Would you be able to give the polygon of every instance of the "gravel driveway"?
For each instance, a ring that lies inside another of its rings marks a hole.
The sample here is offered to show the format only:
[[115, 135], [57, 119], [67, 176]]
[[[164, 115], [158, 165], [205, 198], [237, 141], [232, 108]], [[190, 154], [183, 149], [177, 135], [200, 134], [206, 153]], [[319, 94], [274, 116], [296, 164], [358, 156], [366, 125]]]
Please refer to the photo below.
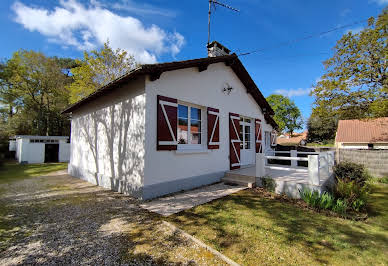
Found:
[[69, 176], [64, 172], [57, 172], [47, 176], [28, 178], [23, 180], [0, 185], [0, 265], [36, 264], [41, 265], [63, 264], [148, 265], [194, 265], [225, 264], [211, 253], [162, 223], [160, 216], [149, 212], [140, 208], [137, 201], [133, 198], [109, 191]]

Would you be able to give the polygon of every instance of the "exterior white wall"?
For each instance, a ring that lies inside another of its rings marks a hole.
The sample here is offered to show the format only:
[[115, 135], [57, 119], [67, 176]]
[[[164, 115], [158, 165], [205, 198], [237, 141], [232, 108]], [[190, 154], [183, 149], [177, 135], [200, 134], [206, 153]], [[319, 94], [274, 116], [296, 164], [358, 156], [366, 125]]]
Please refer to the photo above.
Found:
[[21, 163], [23, 162], [28, 163], [44, 163], [45, 153], [45, 144], [43, 143], [30, 143], [30, 140], [26, 138], [22, 139], [18, 139], [18, 162]]
[[82, 107], [72, 114], [71, 129], [71, 146], [70, 153], [69, 174], [110, 189], [124, 193], [137, 195], [141, 190], [143, 181], [144, 171], [145, 102], [144, 78], [130, 82], [123, 86], [118, 90], [95, 100], [89, 104]]
[[[336, 146], [337, 148], [348, 149], [368, 149], [368, 143], [350, 143], [336, 142]], [[388, 149], [388, 143], [373, 143], [373, 149]]]
[[[209, 65], [207, 70], [199, 73], [198, 68], [193, 68], [164, 72], [159, 79], [153, 82], [146, 80], [146, 132], [145, 153], [144, 186], [150, 186], [166, 182], [172, 182], [190, 177], [220, 175], [229, 170], [229, 112], [252, 118], [260, 118], [263, 122], [263, 131], [271, 131], [272, 127], [266, 123], [262, 111], [251, 95], [247, 93], [246, 89], [231, 68], [222, 63]], [[186, 102], [206, 107], [218, 108], [220, 112], [220, 148], [215, 150], [207, 150], [206, 112], [202, 111], [203, 117], [202, 124], [205, 128], [202, 139], [203, 147], [202, 152], [186, 153], [175, 151], [156, 151], [157, 113], [157, 95], [171, 97]], [[227, 82], [233, 89], [229, 96], [222, 92]]]
[[9, 151], [16, 151], [17, 145], [16, 144], [16, 140], [10, 140], [9, 143]]

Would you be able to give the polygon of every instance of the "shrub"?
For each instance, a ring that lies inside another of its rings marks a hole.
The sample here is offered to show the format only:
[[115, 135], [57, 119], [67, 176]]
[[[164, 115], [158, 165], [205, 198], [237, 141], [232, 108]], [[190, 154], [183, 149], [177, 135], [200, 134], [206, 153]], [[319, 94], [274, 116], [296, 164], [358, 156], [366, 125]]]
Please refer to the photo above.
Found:
[[271, 192], [275, 192], [276, 184], [275, 180], [273, 178], [269, 177], [263, 177], [261, 178], [262, 186], [262, 187]]
[[348, 207], [347, 202], [341, 199], [337, 199], [337, 200], [333, 206], [332, 210], [335, 212], [340, 213], [338, 214], [345, 215], [346, 213], [346, 211]]
[[334, 205], [335, 200], [333, 196], [329, 193], [327, 192], [323, 192], [325, 193], [321, 194], [319, 205], [319, 208], [324, 209], [332, 209], [332, 208]]
[[342, 180], [346, 182], [355, 181], [357, 184], [364, 185], [365, 183], [369, 178], [370, 177], [368, 173], [363, 165], [350, 162], [342, 162], [334, 166], [333, 170], [336, 181]]
[[311, 190], [307, 188], [304, 188], [302, 192], [300, 192], [301, 198], [303, 200], [310, 206], [314, 208], [318, 208], [320, 207], [321, 197], [318, 191], [314, 190]]
[[379, 178], [378, 177], [378, 182], [381, 183], [388, 184], [388, 176], [383, 177]]
[[370, 185], [366, 183], [363, 185], [359, 185], [361, 184], [354, 182], [356, 181], [351, 181], [347, 182], [343, 180], [338, 180], [334, 189], [334, 194], [337, 199], [341, 199], [346, 202], [348, 207], [356, 211], [362, 210], [366, 206], [367, 200], [369, 196], [370, 190]]

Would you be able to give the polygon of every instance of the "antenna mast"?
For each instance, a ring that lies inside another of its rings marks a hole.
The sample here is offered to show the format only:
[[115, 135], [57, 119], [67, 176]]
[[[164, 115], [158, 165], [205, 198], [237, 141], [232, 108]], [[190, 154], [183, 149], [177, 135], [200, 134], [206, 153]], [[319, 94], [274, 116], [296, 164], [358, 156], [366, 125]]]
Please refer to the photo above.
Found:
[[208, 21], [208, 40], [207, 44], [211, 43], [210, 42], [210, 34], [211, 16], [211, 9], [213, 5], [214, 9], [217, 7], [215, 6], [218, 5], [236, 12], [240, 12], [241, 11], [237, 9], [222, 3], [217, 0], [209, 0], [209, 4]]

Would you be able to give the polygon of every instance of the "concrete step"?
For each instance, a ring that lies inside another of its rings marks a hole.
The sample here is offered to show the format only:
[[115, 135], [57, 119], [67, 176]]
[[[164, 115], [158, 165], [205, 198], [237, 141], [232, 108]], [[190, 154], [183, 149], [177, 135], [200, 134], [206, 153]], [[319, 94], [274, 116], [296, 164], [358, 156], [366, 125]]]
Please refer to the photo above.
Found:
[[252, 176], [248, 176], [237, 174], [232, 173], [228, 172], [230, 173], [226, 173], [224, 177], [220, 180], [223, 182], [227, 184], [234, 184], [239, 185], [246, 186], [250, 188], [255, 187], [256, 178]]

